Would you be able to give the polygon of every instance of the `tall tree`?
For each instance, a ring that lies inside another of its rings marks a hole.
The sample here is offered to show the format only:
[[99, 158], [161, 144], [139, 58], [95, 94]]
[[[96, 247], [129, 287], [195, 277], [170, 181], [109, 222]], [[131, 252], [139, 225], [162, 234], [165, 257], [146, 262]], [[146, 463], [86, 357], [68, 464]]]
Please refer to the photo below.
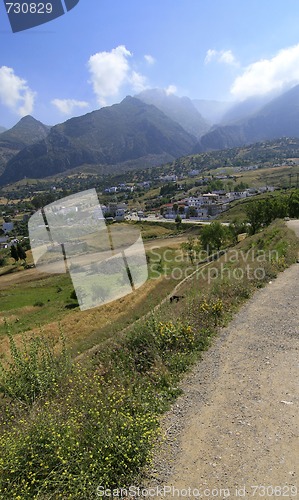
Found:
[[17, 249], [15, 245], [12, 245], [10, 250], [11, 256], [15, 261], [16, 263], [19, 259], [19, 257]]
[[246, 210], [247, 219], [250, 225], [250, 230], [251, 234], [255, 234], [262, 226], [265, 218], [264, 209], [265, 206], [263, 201], [257, 201], [259, 202], [254, 202], [247, 205], [245, 212]]
[[180, 215], [178, 214], [177, 213], [175, 220], [177, 230], [179, 230], [181, 226], [182, 222], [182, 219]]
[[20, 260], [22, 260], [26, 261], [26, 253], [24, 249], [20, 243], [17, 243], [17, 253]]

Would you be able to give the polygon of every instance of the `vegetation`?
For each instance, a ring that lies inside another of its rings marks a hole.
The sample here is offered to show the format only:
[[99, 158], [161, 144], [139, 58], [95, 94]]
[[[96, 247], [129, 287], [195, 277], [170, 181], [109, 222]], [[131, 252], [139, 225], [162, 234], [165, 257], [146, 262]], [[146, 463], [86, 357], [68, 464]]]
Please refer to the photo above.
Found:
[[202, 248], [208, 252], [208, 254], [215, 252], [213, 251], [218, 251], [225, 246], [229, 239], [230, 234], [228, 229], [219, 222], [215, 221], [210, 224], [202, 228], [200, 239]]
[[299, 190], [295, 190], [289, 195], [281, 195], [263, 200], [258, 201], [254, 201], [246, 206], [246, 211], [247, 217], [250, 227], [251, 234], [255, 234], [261, 227], [269, 225], [275, 219], [287, 217], [299, 217]]
[[[159, 417], [180, 392], [178, 384], [181, 376], [210, 344], [219, 326], [228, 320], [232, 312], [257, 288], [276, 276], [277, 272], [294, 262], [298, 252], [298, 243], [294, 234], [281, 223], [274, 222], [261, 233], [248, 238], [232, 248], [216, 262], [202, 269], [183, 284], [180, 291], [184, 296], [183, 302], [175, 304], [165, 303], [150, 317], [141, 321], [98, 346], [92, 357], [87, 355], [71, 365], [63, 350], [42, 340], [28, 339], [21, 348], [10, 337], [11, 357], [3, 366], [1, 385], [5, 397], [0, 400], [0, 496], [7, 498], [33, 499], [38, 498], [70, 498], [87, 499], [95, 497], [97, 485], [111, 488], [124, 487], [136, 482], [145, 465], [149, 462], [153, 444], [158, 437]], [[248, 263], [243, 255], [248, 256], [253, 276], [245, 275]], [[262, 270], [261, 277], [253, 271]], [[243, 271], [243, 279], [238, 277]]]
[[43, 337], [35, 337], [28, 340], [23, 337], [22, 342], [22, 348], [17, 346], [12, 335], [8, 329], [8, 336], [10, 344], [11, 361], [5, 366], [0, 361], [0, 373], [1, 379], [0, 392], [11, 400], [16, 400], [23, 403], [32, 404], [39, 398], [52, 391], [57, 385], [58, 380], [62, 379], [68, 371], [70, 362], [65, 347], [64, 339], [62, 336], [62, 349], [59, 355], [55, 354], [53, 349], [48, 340]]

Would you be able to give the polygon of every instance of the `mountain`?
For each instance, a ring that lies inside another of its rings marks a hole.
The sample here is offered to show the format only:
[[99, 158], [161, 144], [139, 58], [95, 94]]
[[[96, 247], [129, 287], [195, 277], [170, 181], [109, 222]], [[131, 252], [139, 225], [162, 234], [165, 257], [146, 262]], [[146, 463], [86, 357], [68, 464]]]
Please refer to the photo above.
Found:
[[299, 137], [299, 84], [290, 90], [275, 98], [249, 117], [226, 126], [220, 126], [205, 135], [200, 139], [200, 143], [195, 147], [194, 152], [200, 152], [209, 150], [222, 149], [236, 147], [262, 141], [276, 139], [283, 137]]
[[148, 104], [154, 105], [163, 112], [170, 118], [180, 124], [189, 134], [193, 135], [197, 138], [199, 138], [209, 130], [210, 126], [206, 120], [201, 115], [192, 102], [188, 97], [179, 97], [173, 94], [168, 94], [164, 89], [152, 89], [150, 90], [146, 90], [135, 96], [135, 97]]
[[50, 128], [28, 115], [22, 118], [15, 126], [8, 130], [6, 130], [0, 134], [0, 172], [1, 174], [4, 170], [6, 163], [18, 153], [22, 149], [44, 138], [48, 135]]
[[208, 123], [212, 124], [216, 124], [221, 122], [225, 113], [236, 103], [228, 102], [213, 100], [195, 99], [191, 101], [195, 107]]
[[154, 106], [146, 104], [137, 98], [126, 97], [122, 102], [69, 120], [51, 128], [50, 132], [46, 138], [24, 149], [8, 162], [4, 173], [0, 178], [0, 183], [3, 184], [16, 181], [25, 177], [36, 178], [41, 178], [88, 165], [97, 165], [99, 172], [111, 172], [113, 168], [118, 171], [138, 166], [158, 165], [190, 153], [196, 142], [196, 138], [187, 133], [180, 125], [169, 118]]
[[7, 130], [5, 127], [1, 126], [0, 127], [0, 134]]
[[219, 125], [223, 126], [233, 124], [239, 121], [247, 119], [252, 115], [256, 114], [260, 110], [275, 97], [268, 93], [266, 96], [254, 96], [242, 101], [235, 104], [224, 114], [219, 124]]

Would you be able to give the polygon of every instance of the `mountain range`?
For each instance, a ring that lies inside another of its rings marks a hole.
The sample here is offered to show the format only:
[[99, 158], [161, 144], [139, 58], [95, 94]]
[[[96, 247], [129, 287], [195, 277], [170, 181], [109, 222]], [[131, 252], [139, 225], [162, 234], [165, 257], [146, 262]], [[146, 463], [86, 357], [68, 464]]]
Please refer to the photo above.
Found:
[[[41, 178], [66, 172], [90, 169], [104, 175], [109, 173], [160, 165], [182, 156], [214, 150], [231, 148], [284, 137], [299, 137], [299, 84], [277, 97], [270, 96], [253, 98], [233, 105], [219, 102], [219, 108], [217, 113], [217, 102], [181, 98], [156, 89], [143, 92], [135, 97], [128, 96], [120, 103], [94, 111], [85, 115], [70, 119], [63, 123], [49, 127], [29, 116], [23, 118], [12, 128], [0, 133], [0, 184], [4, 185], [25, 178]], [[202, 109], [205, 115], [218, 117], [220, 123], [209, 128], [207, 121], [197, 109]]]
[[36, 178], [41, 178], [63, 172], [86, 165], [97, 165], [100, 172], [132, 168], [162, 164], [189, 153], [196, 144], [196, 138], [154, 106], [132, 97], [126, 97], [121, 103], [95, 111], [79, 117], [73, 118], [61, 124], [52, 127], [48, 134], [39, 141], [24, 148], [7, 162], [5, 170], [0, 178], [0, 184], [4, 184], [16, 181], [25, 177]]
[[[257, 104], [257, 100], [253, 101], [256, 112], [252, 112], [252, 106], [248, 116], [235, 121], [228, 125], [218, 126], [203, 136], [195, 148], [195, 152], [230, 148], [283, 137], [299, 137], [299, 84], [291, 89], [256, 109]], [[265, 102], [261, 99], [261, 103]]]

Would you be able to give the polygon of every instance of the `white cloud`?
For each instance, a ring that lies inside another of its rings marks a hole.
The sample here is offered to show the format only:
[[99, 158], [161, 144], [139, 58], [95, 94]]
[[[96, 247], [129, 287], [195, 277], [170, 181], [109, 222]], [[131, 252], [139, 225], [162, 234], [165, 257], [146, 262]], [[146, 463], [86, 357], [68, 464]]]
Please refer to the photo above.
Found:
[[148, 88], [146, 81], [146, 77], [134, 71], [133, 71], [130, 76], [129, 79], [131, 84], [134, 91], [139, 92], [140, 92]]
[[89, 107], [89, 103], [85, 101], [80, 101], [72, 99], [54, 99], [50, 102], [63, 114], [68, 115], [72, 115], [75, 109], [78, 108], [85, 108]]
[[122, 45], [113, 49], [109, 52], [100, 52], [93, 55], [89, 58], [88, 65], [91, 77], [90, 82], [97, 97], [98, 103], [102, 106], [106, 105], [107, 98], [117, 96], [125, 84], [131, 86], [132, 90], [139, 92], [147, 88], [146, 81], [146, 77], [133, 70], [130, 65], [130, 59], [133, 54]]
[[2, 66], [0, 69], [0, 102], [9, 108], [20, 116], [24, 116], [32, 113], [33, 110], [35, 97], [36, 93], [29, 88], [26, 81], [15, 74], [13, 68]]
[[239, 64], [238, 63], [234, 55], [231, 50], [227, 50], [217, 51], [213, 49], [209, 49], [207, 52], [205, 59], [205, 64], [208, 64], [214, 60], [217, 62], [235, 66]]
[[132, 56], [131, 52], [127, 50], [125, 46], [122, 45], [117, 47], [110, 52], [100, 52], [91, 56], [88, 62], [89, 70], [91, 74], [91, 81], [95, 93], [98, 99], [99, 105], [105, 105], [107, 96], [108, 97], [117, 95], [122, 85], [126, 82], [130, 68], [128, 58]]
[[150, 55], [145, 55], [144, 58], [149, 65], [151, 65], [155, 64], [156, 61], [154, 57]]
[[177, 87], [174, 85], [169, 85], [168, 87], [164, 89], [167, 95], [176, 94], [177, 92]]
[[231, 92], [233, 96], [240, 99], [244, 99], [252, 95], [265, 94], [269, 92], [281, 90], [285, 87], [299, 83], [299, 44], [295, 46], [280, 50], [275, 56], [270, 59], [263, 59], [249, 65], [243, 72], [243, 74], [236, 78], [231, 88]]

